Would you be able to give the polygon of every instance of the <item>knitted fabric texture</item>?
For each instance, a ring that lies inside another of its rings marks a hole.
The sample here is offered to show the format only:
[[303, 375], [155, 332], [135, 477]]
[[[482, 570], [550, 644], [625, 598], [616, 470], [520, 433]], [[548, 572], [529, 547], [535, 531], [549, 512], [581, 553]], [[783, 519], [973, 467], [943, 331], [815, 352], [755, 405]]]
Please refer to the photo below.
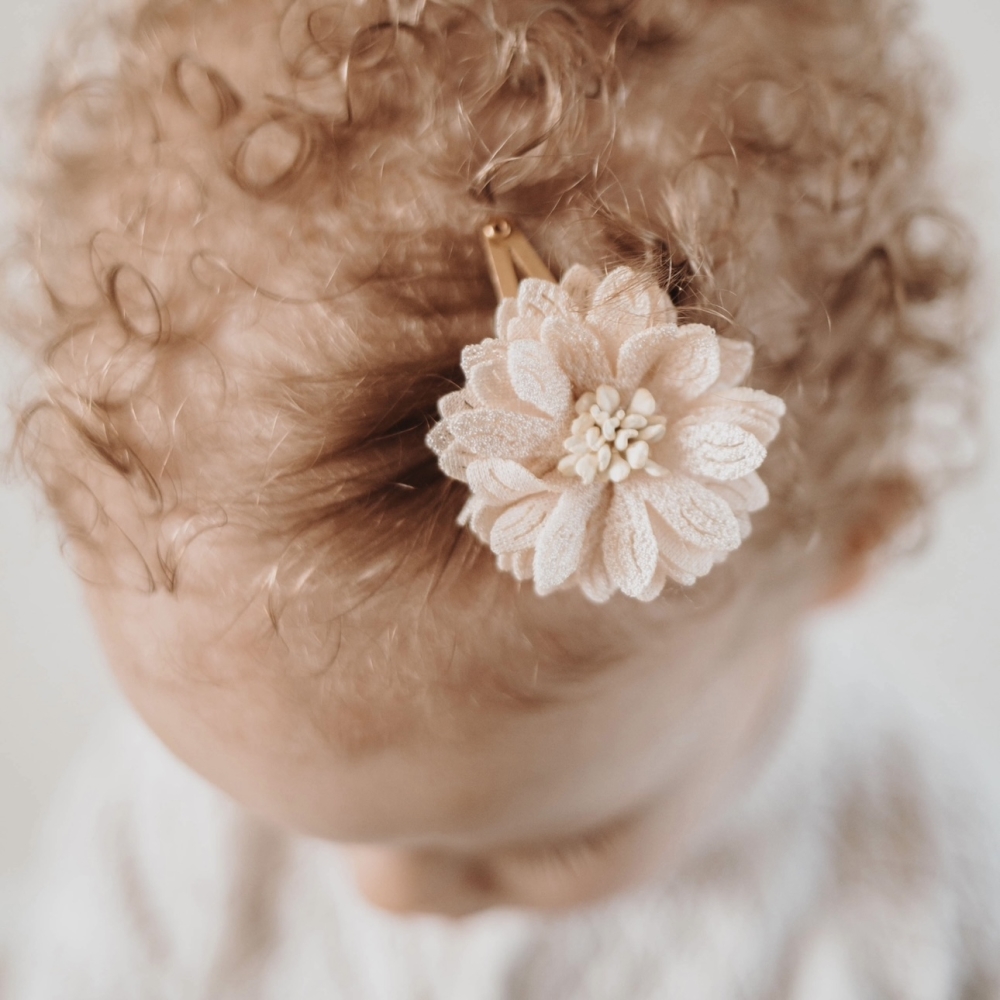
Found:
[[778, 430], [785, 404], [775, 396], [743, 386], [754, 358], [751, 345], [721, 337], [704, 324], [679, 325], [673, 303], [653, 279], [622, 266], [603, 277], [577, 264], [557, 284], [529, 278], [496, 311], [496, 336], [463, 350], [465, 387], [440, 399], [441, 420], [427, 438], [446, 475], [467, 483], [472, 493], [459, 519], [496, 553], [499, 567], [521, 580], [532, 580], [539, 595], [577, 585], [591, 601], [604, 602], [618, 591], [646, 602], [660, 595], [668, 579], [689, 586], [739, 546], [750, 531], [749, 514], [768, 504], [768, 490], [756, 472]]

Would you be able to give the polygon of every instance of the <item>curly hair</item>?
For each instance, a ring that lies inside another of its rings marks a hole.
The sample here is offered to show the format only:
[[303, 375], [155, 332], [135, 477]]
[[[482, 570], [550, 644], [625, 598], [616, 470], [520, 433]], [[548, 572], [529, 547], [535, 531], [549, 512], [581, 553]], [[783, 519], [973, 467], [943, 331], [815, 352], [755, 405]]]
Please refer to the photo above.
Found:
[[174, 587], [190, 539], [221, 524], [241, 524], [275, 544], [274, 590], [293, 595], [335, 568], [356, 588], [373, 588], [403, 568], [438, 572], [448, 563], [489, 565], [489, 556], [455, 524], [465, 488], [442, 476], [424, 442], [438, 399], [461, 379], [460, 350], [490, 334], [495, 303], [475, 234], [497, 212], [517, 219], [556, 274], [577, 262], [604, 269], [623, 263], [654, 273], [685, 317], [755, 345], [754, 385], [784, 397], [790, 414], [762, 472], [773, 497], [735, 563], [780, 550], [801, 567], [862, 543], [890, 493], [895, 508], [916, 515], [952, 475], [955, 435], [968, 433], [969, 239], [931, 184], [936, 77], [901, 4], [869, 0], [144, 0], [106, 18], [93, 34], [112, 42], [106, 64], [90, 72], [79, 57], [53, 67], [42, 100], [25, 245], [45, 296], [21, 332], [43, 359], [45, 391], [21, 416], [21, 450], [76, 542], [106, 552], [117, 527], [102, 509], [103, 482], [125, 483], [155, 530], [152, 541], [130, 538], [148, 587]]

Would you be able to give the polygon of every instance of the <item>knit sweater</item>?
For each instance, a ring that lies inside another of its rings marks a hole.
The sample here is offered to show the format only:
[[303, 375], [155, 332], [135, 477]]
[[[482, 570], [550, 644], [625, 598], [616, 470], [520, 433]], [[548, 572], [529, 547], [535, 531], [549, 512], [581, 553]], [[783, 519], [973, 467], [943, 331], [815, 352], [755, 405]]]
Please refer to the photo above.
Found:
[[1000, 999], [1000, 825], [960, 759], [940, 752], [925, 723], [877, 685], [842, 672], [814, 671], [806, 677], [789, 723], [754, 780], [669, 878], [591, 908], [553, 917], [500, 910], [459, 921], [393, 917], [374, 910], [359, 897], [333, 845], [281, 832], [255, 819], [173, 759], [135, 721], [127, 720], [86, 758], [48, 826], [37, 885], [14, 944], [3, 1000], [585, 1000], [947, 1000]]

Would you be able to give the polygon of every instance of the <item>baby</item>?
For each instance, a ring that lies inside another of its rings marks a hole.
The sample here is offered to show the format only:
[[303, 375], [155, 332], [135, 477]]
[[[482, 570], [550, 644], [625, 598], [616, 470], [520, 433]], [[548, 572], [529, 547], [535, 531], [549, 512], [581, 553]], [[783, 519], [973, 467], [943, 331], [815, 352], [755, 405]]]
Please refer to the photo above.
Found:
[[112, 669], [139, 715], [173, 755], [130, 724], [95, 755], [52, 829], [48, 883], [37, 891], [10, 996], [32, 998], [698, 998], [1000, 998], [1000, 881], [986, 817], [873, 684], [807, 671], [797, 637], [808, 610], [858, 586], [880, 557], [911, 534], [949, 474], [949, 448], [922, 428], [927, 399], [966, 392], [968, 257], [964, 232], [932, 189], [931, 72], [897, 2], [866, 0], [136, 0], [84, 31], [76, 56], [53, 69], [43, 95], [26, 229], [38, 292], [18, 327], [38, 357], [45, 390], [21, 418], [20, 451], [59, 515]]

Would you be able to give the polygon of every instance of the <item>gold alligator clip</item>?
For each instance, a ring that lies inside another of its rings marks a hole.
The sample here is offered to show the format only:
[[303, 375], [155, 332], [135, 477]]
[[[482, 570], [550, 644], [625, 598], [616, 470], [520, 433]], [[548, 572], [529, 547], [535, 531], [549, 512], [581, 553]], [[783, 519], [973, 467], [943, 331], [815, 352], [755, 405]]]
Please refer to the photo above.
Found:
[[490, 268], [491, 278], [499, 300], [517, 296], [519, 281], [527, 276], [555, 283], [555, 278], [525, 236], [505, 219], [497, 219], [483, 226], [482, 235]]

